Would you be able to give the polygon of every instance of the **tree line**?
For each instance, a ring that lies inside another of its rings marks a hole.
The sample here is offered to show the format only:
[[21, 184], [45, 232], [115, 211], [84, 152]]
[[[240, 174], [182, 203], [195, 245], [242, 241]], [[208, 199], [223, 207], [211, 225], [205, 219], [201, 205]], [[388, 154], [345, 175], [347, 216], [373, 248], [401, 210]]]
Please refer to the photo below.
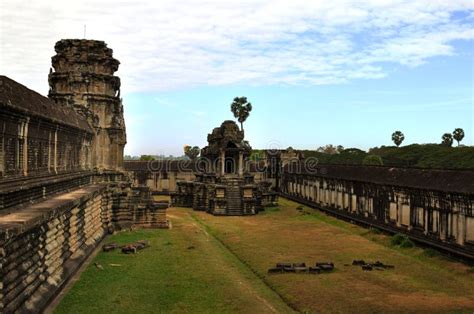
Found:
[[[305, 157], [313, 157], [318, 158], [319, 162], [323, 164], [349, 164], [406, 167], [462, 169], [474, 169], [474, 147], [468, 147], [459, 145], [466, 135], [462, 128], [457, 128], [451, 133], [444, 133], [441, 137], [441, 144], [414, 144], [401, 147], [406, 138], [403, 132], [399, 130], [393, 132], [391, 139], [396, 146], [384, 146], [371, 148], [368, 152], [355, 148], [345, 148], [341, 145], [336, 146], [331, 144], [317, 148], [316, 150], [302, 150]], [[242, 132], [244, 129], [243, 124], [249, 117], [253, 107], [246, 97], [235, 97], [229, 108], [240, 125]], [[199, 157], [201, 150], [198, 146], [185, 145], [183, 149], [184, 155], [180, 157], [170, 157], [159, 156], [168, 159], [187, 159], [194, 160]], [[158, 159], [157, 156], [147, 155], [143, 155], [139, 157], [125, 156], [125, 160], [151, 160]], [[264, 150], [254, 150], [251, 155], [251, 159], [256, 161], [261, 160], [264, 156]], [[451, 147], [456, 140], [458, 148]]]
[[[465, 131], [461, 128], [457, 128], [451, 133], [444, 133], [441, 138], [441, 145], [447, 146], [450, 147], [453, 145], [453, 141], [456, 140], [458, 145], [459, 146], [460, 146], [460, 142], [464, 139], [465, 135]], [[405, 135], [400, 131], [395, 131], [392, 135], [392, 140], [397, 147], [398, 147], [402, 144], [405, 139]]]

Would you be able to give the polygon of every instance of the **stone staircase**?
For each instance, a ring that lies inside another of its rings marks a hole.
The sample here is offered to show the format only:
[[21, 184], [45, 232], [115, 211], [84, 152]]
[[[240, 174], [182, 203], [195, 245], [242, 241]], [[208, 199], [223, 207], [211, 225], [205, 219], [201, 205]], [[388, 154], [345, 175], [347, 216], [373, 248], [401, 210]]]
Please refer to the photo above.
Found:
[[228, 180], [227, 187], [226, 197], [227, 201], [227, 215], [236, 216], [240, 216], [244, 214], [243, 209], [242, 198], [240, 186], [240, 180], [236, 179]]

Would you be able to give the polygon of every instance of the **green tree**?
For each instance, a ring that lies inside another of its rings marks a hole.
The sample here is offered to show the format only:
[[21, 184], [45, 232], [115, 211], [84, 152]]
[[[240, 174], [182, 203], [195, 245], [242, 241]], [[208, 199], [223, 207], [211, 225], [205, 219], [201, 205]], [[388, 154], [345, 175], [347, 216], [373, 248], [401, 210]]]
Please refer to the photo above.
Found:
[[398, 148], [401, 145], [405, 138], [404, 134], [400, 131], [395, 131], [392, 135], [392, 140]]
[[235, 118], [237, 118], [241, 125], [242, 132], [244, 130], [243, 128], [243, 124], [249, 116], [251, 111], [252, 111], [252, 103], [248, 102], [246, 97], [235, 97], [231, 105], [231, 110], [234, 115]]
[[184, 146], [184, 154], [189, 158], [192, 160], [194, 160], [199, 156], [200, 152], [200, 148], [197, 146], [192, 147], [188, 145]]
[[452, 146], [453, 142], [453, 138], [452, 134], [448, 133], [444, 133], [446, 134], [443, 134], [442, 139], [442, 145], [444, 145], [450, 147]]
[[453, 132], [453, 137], [457, 142], [459, 147], [461, 141], [462, 141], [465, 135], [464, 130], [461, 128], [456, 128]]
[[382, 166], [383, 164], [382, 158], [380, 156], [376, 155], [367, 155], [363, 160], [363, 165], [367, 165]]
[[156, 159], [154, 156], [150, 155], [141, 155], [140, 158], [141, 161], [152, 161]]

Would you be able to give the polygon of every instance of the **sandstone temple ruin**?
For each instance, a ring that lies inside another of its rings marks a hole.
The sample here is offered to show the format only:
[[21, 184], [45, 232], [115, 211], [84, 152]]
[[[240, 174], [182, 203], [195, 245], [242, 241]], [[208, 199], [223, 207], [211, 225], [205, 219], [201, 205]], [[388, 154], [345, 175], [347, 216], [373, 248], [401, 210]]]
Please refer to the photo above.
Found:
[[61, 40], [56, 45], [49, 77], [50, 93], [47, 98], [4, 76], [0, 78], [0, 312], [36, 313], [42, 310], [60, 290], [107, 234], [119, 229], [133, 226], [167, 228], [166, 210], [168, 204], [153, 201], [152, 194], [170, 194], [175, 207], [190, 207], [217, 215], [252, 215], [275, 203], [278, 197], [286, 197], [346, 220], [392, 233], [402, 233], [419, 242], [468, 259], [474, 259], [474, 171], [461, 171], [395, 168], [370, 166], [314, 165], [293, 149], [268, 151], [262, 161], [248, 161], [252, 149], [235, 122], [226, 121], [208, 135], [208, 146], [202, 150], [202, 157], [194, 161], [123, 161], [123, 151], [127, 140], [119, 80], [114, 74], [120, 65], [104, 42], [91, 40]]
[[177, 182], [177, 192], [172, 194], [172, 202], [175, 206], [190, 207], [217, 215], [237, 216], [242, 215], [253, 215], [266, 206], [276, 203], [276, 193], [271, 191], [271, 184], [264, 181], [256, 182], [254, 175], [249, 172], [248, 165], [248, 159], [251, 153], [251, 147], [248, 142], [244, 140], [244, 131], [240, 129], [234, 121], [224, 121], [220, 127], [214, 129], [212, 133], [208, 135], [208, 146], [202, 149], [201, 159], [196, 162], [198, 167], [194, 181], [183, 181]]
[[135, 225], [149, 227], [166, 227], [167, 223], [164, 213], [168, 205], [153, 202], [148, 188], [134, 188], [123, 166], [123, 151], [126, 140], [122, 101], [120, 97], [120, 79], [114, 75], [120, 63], [113, 58], [112, 51], [104, 42], [88, 40], [61, 40], [55, 46], [56, 54], [52, 59], [52, 68], [49, 75], [50, 92], [47, 98], [4, 76], [0, 76], [0, 306], [0, 312], [39, 312], [61, 288], [68, 278], [94, 249], [104, 236], [115, 229]]

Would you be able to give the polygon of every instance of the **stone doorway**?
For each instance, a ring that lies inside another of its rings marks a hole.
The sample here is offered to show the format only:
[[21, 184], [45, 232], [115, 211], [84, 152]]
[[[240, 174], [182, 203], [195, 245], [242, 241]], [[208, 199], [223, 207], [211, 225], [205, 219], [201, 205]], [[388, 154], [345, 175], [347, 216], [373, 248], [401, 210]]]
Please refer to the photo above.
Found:
[[231, 153], [226, 153], [225, 155], [224, 168], [225, 174], [235, 174], [237, 170], [236, 163], [237, 165], [237, 154]]

